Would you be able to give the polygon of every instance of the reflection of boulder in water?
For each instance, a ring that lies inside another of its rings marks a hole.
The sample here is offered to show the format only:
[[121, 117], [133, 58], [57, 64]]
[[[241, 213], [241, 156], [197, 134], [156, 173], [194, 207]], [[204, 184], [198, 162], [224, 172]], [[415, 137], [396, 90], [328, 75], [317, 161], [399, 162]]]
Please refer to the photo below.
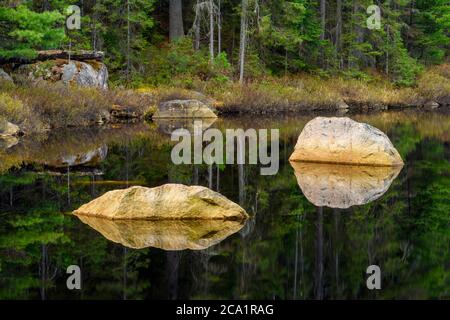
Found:
[[194, 126], [196, 122], [201, 124], [201, 130], [203, 131], [210, 127], [217, 119], [215, 118], [204, 118], [200, 119], [184, 118], [179, 119], [155, 119], [153, 120], [158, 127], [158, 130], [164, 134], [171, 135], [175, 130], [180, 129], [185, 129], [189, 131], [193, 136], [194, 132]]
[[110, 220], [86, 216], [78, 216], [80, 220], [96, 230], [109, 240], [131, 248], [138, 249], [152, 247], [168, 250], [202, 250], [217, 244], [241, 229], [246, 221], [214, 220], [161, 220], [157, 221], [141, 220]]
[[322, 206], [345, 209], [357, 205], [363, 205], [371, 202], [382, 196], [389, 188], [394, 179], [397, 177], [403, 167], [381, 167], [326, 164], [295, 162], [291, 162], [292, 167], [294, 168], [297, 181], [303, 193], [310, 202], [317, 206]]
[[74, 212], [83, 221], [111, 240], [133, 248], [155, 247], [170, 250], [180, 250], [189, 249], [198, 250], [207, 248], [221, 241], [230, 235], [239, 231], [243, 226], [248, 216], [245, 210], [219, 193], [202, 186], [187, 186], [179, 184], [166, 184], [155, 188], [135, 187], [111, 191], [84, 205]]
[[61, 156], [54, 160], [45, 161], [45, 165], [55, 168], [64, 168], [68, 166], [72, 167], [77, 166], [95, 166], [100, 164], [105, 159], [107, 155], [108, 149], [107, 145], [102, 145], [96, 149], [88, 151], [83, 153], [77, 154], [66, 154]]
[[19, 143], [19, 139], [17, 137], [13, 136], [3, 136], [5, 137], [0, 136], [0, 150], [3, 149], [7, 149], [11, 148]]

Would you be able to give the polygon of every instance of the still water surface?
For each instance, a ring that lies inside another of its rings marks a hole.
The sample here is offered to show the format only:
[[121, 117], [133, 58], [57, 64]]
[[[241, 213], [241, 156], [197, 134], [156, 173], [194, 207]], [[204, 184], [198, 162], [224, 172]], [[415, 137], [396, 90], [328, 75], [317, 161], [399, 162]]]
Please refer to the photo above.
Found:
[[[261, 176], [257, 165], [173, 165], [169, 154], [173, 145], [168, 134], [177, 124], [156, 123], [89, 130], [70, 130], [54, 133], [47, 137], [28, 137], [7, 149], [0, 149], [0, 298], [5, 299], [277, 299], [331, 299], [450, 298], [450, 150], [449, 143], [450, 115], [446, 113], [391, 112], [368, 115], [353, 115], [353, 119], [371, 124], [388, 135], [406, 163], [400, 172], [355, 172], [349, 169], [324, 168], [317, 165], [295, 171], [288, 161], [300, 131], [313, 115], [278, 119], [262, 118], [220, 119], [209, 125], [224, 130], [228, 128], [280, 128], [280, 169], [276, 176]], [[244, 207], [251, 217], [246, 223], [214, 238], [221, 226], [189, 225], [110, 225], [92, 221], [82, 221], [69, 212], [110, 190], [136, 185], [158, 186], [168, 182], [208, 186]], [[82, 269], [82, 290], [69, 291], [66, 287], [66, 267], [75, 264]], [[382, 270], [382, 290], [371, 291], [366, 288], [366, 268], [374, 263]], [[356, 187], [351, 195], [338, 187], [330, 196], [321, 184], [332, 179], [364, 187], [361, 195]], [[178, 243], [179, 229], [189, 236], [191, 230], [205, 235], [189, 249], [183, 250]], [[144, 247], [138, 236], [148, 236], [149, 231], [154, 236], [153, 247]], [[90, 160], [89, 166], [67, 166], [86, 160]]]

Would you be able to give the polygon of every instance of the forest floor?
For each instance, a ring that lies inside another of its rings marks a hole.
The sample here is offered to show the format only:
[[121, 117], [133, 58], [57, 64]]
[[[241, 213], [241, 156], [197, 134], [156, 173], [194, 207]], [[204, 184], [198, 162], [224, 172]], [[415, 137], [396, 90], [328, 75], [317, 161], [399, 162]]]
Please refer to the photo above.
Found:
[[92, 88], [83, 88], [69, 87], [56, 83], [33, 86], [17, 85], [0, 81], [0, 120], [5, 120], [18, 125], [26, 133], [42, 132], [61, 127], [80, 127], [118, 121], [140, 121], [163, 101], [178, 99], [194, 99], [199, 100], [213, 107], [219, 115], [244, 114], [279, 115], [289, 113], [293, 114], [316, 111], [337, 112], [343, 111], [358, 112], [368, 112], [372, 110], [400, 109], [405, 108], [420, 108], [431, 109], [450, 105], [450, 64], [430, 68], [418, 78], [416, 87], [398, 88], [382, 78], [375, 78], [371, 81], [364, 81], [339, 77], [327, 78], [306, 74], [287, 77], [266, 77], [241, 85], [233, 81], [219, 82], [213, 80], [205, 81], [192, 81], [189, 86], [173, 86], [144, 87], [136, 89], [117, 89], [103, 90]]

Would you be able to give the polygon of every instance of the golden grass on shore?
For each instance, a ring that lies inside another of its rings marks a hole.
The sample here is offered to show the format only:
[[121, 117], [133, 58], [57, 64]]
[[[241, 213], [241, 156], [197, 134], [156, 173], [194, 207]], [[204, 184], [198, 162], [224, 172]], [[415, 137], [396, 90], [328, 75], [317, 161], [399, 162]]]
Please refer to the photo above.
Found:
[[17, 124], [26, 132], [43, 132], [50, 129], [68, 127], [83, 127], [106, 121], [110, 116], [110, 110], [113, 105], [119, 105], [133, 108], [143, 114], [147, 107], [154, 102], [150, 95], [137, 94], [132, 90], [103, 90], [95, 88], [88, 88], [68, 87], [60, 83], [43, 83], [33, 86], [17, 86], [7, 82], [0, 82], [0, 118]]
[[[285, 77], [266, 77], [241, 85], [237, 82], [193, 79], [188, 86], [163, 86], [131, 90], [121, 89], [104, 90], [93, 88], [79, 88], [56, 83], [41, 83], [36, 85], [20, 86], [5, 82], [0, 82], [0, 120], [13, 122], [21, 127], [25, 132], [41, 132], [49, 129], [74, 126], [81, 127], [108, 121], [112, 107], [117, 105], [132, 109], [139, 114], [145, 114], [148, 110], [152, 110], [162, 101], [178, 99], [196, 99], [215, 107], [221, 113], [276, 114], [317, 110], [331, 111], [346, 107], [356, 110], [420, 107], [433, 102], [443, 105], [450, 105], [450, 64], [430, 68], [419, 77], [415, 87], [407, 88], [398, 88], [380, 76], [372, 77], [372, 81], [365, 81], [340, 77], [325, 78], [308, 74]], [[173, 83], [183, 83], [178, 80]]]
[[148, 92], [155, 95], [157, 101], [164, 101], [174, 99], [202, 99], [199, 92], [215, 100], [215, 106], [224, 113], [273, 113], [319, 110], [335, 110], [343, 107], [345, 102], [351, 109], [385, 109], [389, 107], [405, 108], [410, 107], [421, 107], [430, 102], [436, 102], [442, 105], [449, 104], [450, 90], [450, 64], [430, 68], [419, 77], [415, 87], [396, 87], [381, 76], [374, 77], [372, 81], [365, 81], [340, 77], [324, 78], [308, 74], [285, 77], [266, 77], [241, 85], [235, 82], [222, 82], [193, 80], [188, 88], [182, 87], [163, 86], [155, 88], [140, 88], [137, 92]]

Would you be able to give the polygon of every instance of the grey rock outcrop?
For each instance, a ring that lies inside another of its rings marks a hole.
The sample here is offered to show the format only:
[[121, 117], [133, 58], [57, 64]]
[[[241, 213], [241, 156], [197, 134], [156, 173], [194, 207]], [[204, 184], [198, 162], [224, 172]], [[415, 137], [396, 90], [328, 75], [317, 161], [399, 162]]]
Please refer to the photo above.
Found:
[[12, 77], [1, 68], [0, 69], [0, 80], [6, 81], [13, 82], [13, 81]]

